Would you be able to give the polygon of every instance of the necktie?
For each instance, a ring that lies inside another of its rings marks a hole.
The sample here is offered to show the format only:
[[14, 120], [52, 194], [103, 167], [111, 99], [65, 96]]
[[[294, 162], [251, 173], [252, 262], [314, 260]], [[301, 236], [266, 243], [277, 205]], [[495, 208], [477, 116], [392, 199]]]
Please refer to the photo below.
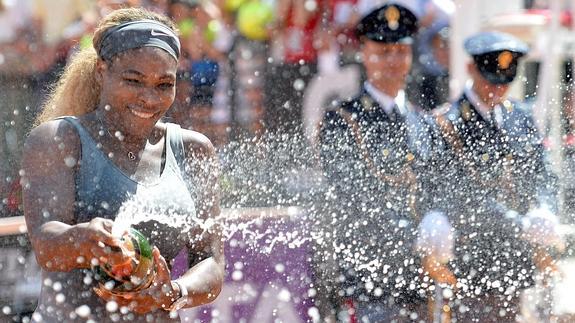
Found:
[[498, 107], [496, 106], [491, 109], [490, 110], [490, 122], [493, 127], [498, 128], [498, 124], [496, 116], [497, 115], [496, 110]]

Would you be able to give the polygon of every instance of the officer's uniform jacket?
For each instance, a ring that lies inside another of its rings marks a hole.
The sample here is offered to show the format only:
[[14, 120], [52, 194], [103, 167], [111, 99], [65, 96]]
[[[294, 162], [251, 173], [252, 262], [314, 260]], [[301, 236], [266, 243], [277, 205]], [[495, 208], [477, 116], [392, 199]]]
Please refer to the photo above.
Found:
[[532, 283], [533, 266], [532, 259], [532, 247], [521, 238], [521, 219], [529, 209], [536, 207], [547, 197], [552, 196], [553, 178], [547, 167], [540, 138], [530, 116], [523, 109], [518, 101], [503, 101], [498, 113], [487, 121], [464, 93], [454, 104], [434, 111], [447, 148], [442, 159], [445, 166], [442, 171], [444, 193], [447, 200], [444, 206], [456, 231], [455, 260], [450, 264], [463, 286], [458, 291], [467, 296], [477, 296], [486, 294], [502, 294], [525, 288]]
[[432, 202], [430, 175], [434, 173], [428, 169], [437, 153], [438, 128], [433, 126], [433, 118], [426, 116], [408, 102], [399, 102], [389, 114], [365, 91], [357, 97], [340, 105], [337, 109], [327, 112], [320, 128], [320, 156], [326, 178], [331, 187], [328, 199], [331, 206], [333, 243], [346, 279], [346, 294], [365, 300], [385, 296], [395, 296], [397, 302], [411, 302], [422, 300], [419, 296], [424, 295], [419, 261], [412, 250], [419, 219]]

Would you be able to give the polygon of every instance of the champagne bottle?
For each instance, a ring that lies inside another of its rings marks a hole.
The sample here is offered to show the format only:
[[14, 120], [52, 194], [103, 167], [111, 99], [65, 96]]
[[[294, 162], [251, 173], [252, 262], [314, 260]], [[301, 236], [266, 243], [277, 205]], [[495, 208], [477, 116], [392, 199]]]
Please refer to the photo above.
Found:
[[144, 235], [136, 229], [131, 228], [128, 233], [121, 238], [122, 245], [118, 248], [129, 252], [132, 256], [124, 262], [112, 264], [104, 263], [94, 267], [93, 270], [94, 277], [99, 284], [99, 288], [108, 290], [112, 293], [119, 294], [127, 292], [135, 292], [148, 287], [151, 283], [154, 277], [154, 264], [151, 245]]

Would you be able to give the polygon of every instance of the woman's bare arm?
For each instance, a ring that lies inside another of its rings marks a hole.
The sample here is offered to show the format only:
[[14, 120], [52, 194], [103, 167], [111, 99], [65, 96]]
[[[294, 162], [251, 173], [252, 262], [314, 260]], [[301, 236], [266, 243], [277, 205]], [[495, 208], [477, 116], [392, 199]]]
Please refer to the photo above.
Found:
[[62, 120], [58, 120], [45, 123], [32, 130], [25, 144], [22, 163], [23, 173], [22, 179], [24, 210], [28, 233], [39, 265], [45, 270], [52, 271], [69, 271], [76, 268], [89, 268], [91, 259], [101, 254], [105, 250], [98, 250], [97, 240], [109, 245], [114, 244], [111, 236], [99, 234], [103, 230], [107, 230], [108, 222], [101, 219], [86, 223], [76, 225], [74, 215], [75, 189], [74, 173], [80, 153], [80, 143], [79, 138], [72, 125]]
[[199, 195], [197, 216], [209, 225], [209, 229], [203, 232], [201, 244], [189, 244], [189, 248], [197, 248], [192, 250], [209, 255], [190, 269], [177, 280], [187, 290], [190, 297], [187, 307], [197, 306], [213, 301], [221, 291], [224, 279], [225, 265], [223, 241], [221, 226], [218, 222], [220, 213], [220, 191], [218, 183], [219, 177], [219, 163], [214, 148], [207, 138], [197, 133], [187, 131], [184, 140], [187, 148], [190, 167], [191, 171], [199, 172], [197, 185], [201, 185], [201, 191]]

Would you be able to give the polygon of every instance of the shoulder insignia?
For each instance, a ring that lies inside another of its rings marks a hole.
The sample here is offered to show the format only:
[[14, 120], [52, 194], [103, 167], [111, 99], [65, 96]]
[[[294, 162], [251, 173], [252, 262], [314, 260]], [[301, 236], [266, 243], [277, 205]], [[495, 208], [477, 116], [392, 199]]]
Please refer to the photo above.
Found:
[[363, 95], [360, 100], [361, 104], [365, 110], [369, 111], [373, 109], [374, 103], [373, 99], [368, 95], [366, 94], [367, 95]]
[[508, 113], [511, 113], [513, 110], [513, 103], [509, 100], [504, 100], [502, 104], [503, 104], [503, 105], [506, 109]]
[[464, 102], [461, 106], [461, 116], [465, 121], [469, 121], [472, 117], [472, 113], [470, 105], [468, 102]]
[[448, 102], [444, 103], [431, 110], [431, 115], [435, 117], [439, 116], [444, 115], [449, 111], [452, 106], [452, 104]]

